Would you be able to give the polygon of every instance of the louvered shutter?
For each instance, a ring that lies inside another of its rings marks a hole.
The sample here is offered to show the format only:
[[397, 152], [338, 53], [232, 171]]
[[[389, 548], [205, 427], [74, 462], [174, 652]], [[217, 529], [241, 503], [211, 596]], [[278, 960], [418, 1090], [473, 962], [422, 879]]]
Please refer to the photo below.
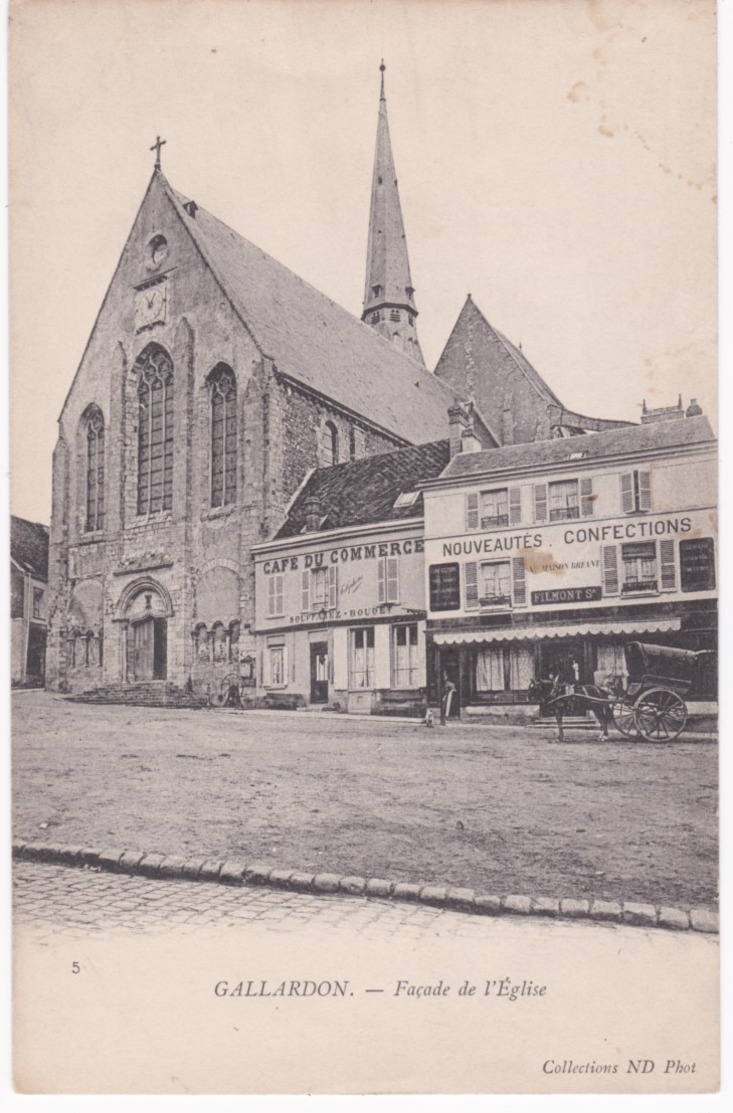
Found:
[[509, 522], [510, 526], [516, 526], [521, 524], [522, 515], [521, 504], [521, 488], [512, 486], [509, 490]]
[[476, 493], [470, 493], [466, 495], [466, 530], [477, 530], [479, 527], [479, 495]]
[[308, 612], [310, 609], [310, 585], [311, 575], [310, 570], [303, 570], [301, 576], [301, 612]]
[[602, 561], [603, 587], [604, 595], [619, 595], [618, 545], [604, 545], [602, 548]]
[[336, 609], [338, 600], [338, 567], [335, 565], [330, 565], [328, 571], [328, 605], [329, 609]]
[[639, 510], [643, 511], [647, 511], [651, 509], [651, 473], [647, 470], [638, 470]]
[[332, 645], [333, 661], [333, 685], [335, 690], [346, 690], [348, 686], [348, 628], [336, 626], [333, 630], [333, 641]]
[[262, 682], [264, 687], [269, 687], [271, 682], [270, 655], [270, 648], [266, 647], [263, 653]]
[[526, 577], [526, 573], [524, 559], [520, 558], [512, 558], [513, 603], [515, 607], [525, 606], [527, 602]]
[[395, 603], [399, 601], [399, 563], [397, 557], [386, 558], [386, 602]]
[[283, 662], [282, 669], [283, 685], [287, 687], [289, 685], [290, 679], [288, 670], [289, 654], [287, 645], [282, 646], [282, 652]]
[[539, 523], [547, 520], [547, 484], [536, 484], [534, 487], [534, 510], [535, 522]]
[[675, 552], [675, 543], [673, 539], [666, 539], [659, 542], [660, 571], [660, 577], [661, 589], [664, 591], [671, 591], [675, 590], [677, 585]]
[[386, 558], [381, 558], [378, 563], [378, 603], [383, 605], [386, 601]]
[[417, 624], [417, 686], [423, 689], [426, 685], [426, 623], [423, 621]]
[[594, 512], [594, 503], [592, 478], [588, 477], [580, 479], [580, 511], [582, 517], [592, 516]]
[[478, 566], [477, 562], [469, 562], [464, 565], [465, 589], [465, 603], [466, 609], [476, 608], [478, 605]]
[[622, 513], [633, 513], [635, 506], [634, 493], [633, 474], [632, 472], [621, 473], [620, 479], [621, 501]]

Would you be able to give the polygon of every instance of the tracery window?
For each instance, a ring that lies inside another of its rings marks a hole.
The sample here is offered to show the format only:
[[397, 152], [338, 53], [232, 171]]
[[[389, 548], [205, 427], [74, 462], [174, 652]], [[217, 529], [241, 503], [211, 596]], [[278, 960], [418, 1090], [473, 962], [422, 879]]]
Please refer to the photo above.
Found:
[[86, 519], [85, 528], [87, 532], [104, 529], [104, 439], [105, 435], [103, 414], [96, 406], [91, 406], [87, 412], [86, 421]]
[[209, 384], [211, 403], [211, 506], [215, 508], [235, 503], [236, 498], [237, 431], [236, 426], [236, 383], [233, 371], [225, 365], [218, 365], [209, 377]]
[[173, 473], [173, 368], [169, 356], [160, 347], [152, 346], [144, 352], [140, 363], [138, 393], [138, 491], [137, 506], [139, 515], [170, 509], [172, 505]]

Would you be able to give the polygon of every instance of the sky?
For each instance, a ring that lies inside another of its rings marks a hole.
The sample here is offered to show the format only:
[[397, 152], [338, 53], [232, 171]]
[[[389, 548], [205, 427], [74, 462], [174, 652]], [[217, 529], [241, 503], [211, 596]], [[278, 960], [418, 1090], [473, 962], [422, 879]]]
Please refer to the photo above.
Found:
[[18, 0], [10, 6], [11, 506], [14, 514], [49, 522], [52, 461], [58, 416], [153, 169], [155, 136], [164, 137], [163, 170], [171, 184], [358, 316], [361, 312], [372, 165], [377, 119], [380, 58], [385, 60], [389, 119], [419, 316], [418, 330], [427, 365], [434, 368], [468, 292], [489, 321], [521, 348], [566, 406], [593, 415], [638, 420], [642, 403], [664, 405], [696, 397], [710, 416], [715, 414], [716, 335], [715, 28], [710, 0], [313, 0]]

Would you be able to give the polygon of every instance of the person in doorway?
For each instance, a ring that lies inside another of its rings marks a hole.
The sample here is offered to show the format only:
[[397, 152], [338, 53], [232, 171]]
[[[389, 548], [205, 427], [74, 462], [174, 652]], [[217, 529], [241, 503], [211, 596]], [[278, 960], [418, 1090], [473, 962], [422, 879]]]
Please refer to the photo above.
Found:
[[443, 720], [455, 713], [454, 706], [457, 697], [456, 690], [456, 686], [454, 682], [450, 680], [446, 674], [443, 675]]

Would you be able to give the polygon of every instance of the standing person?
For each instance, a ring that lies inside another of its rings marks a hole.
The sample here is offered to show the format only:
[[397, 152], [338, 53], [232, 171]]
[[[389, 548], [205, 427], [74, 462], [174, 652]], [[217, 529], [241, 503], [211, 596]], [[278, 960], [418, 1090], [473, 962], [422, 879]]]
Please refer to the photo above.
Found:
[[442, 713], [443, 722], [451, 715], [456, 697], [456, 684], [444, 674], [443, 677], [443, 685], [444, 689]]

